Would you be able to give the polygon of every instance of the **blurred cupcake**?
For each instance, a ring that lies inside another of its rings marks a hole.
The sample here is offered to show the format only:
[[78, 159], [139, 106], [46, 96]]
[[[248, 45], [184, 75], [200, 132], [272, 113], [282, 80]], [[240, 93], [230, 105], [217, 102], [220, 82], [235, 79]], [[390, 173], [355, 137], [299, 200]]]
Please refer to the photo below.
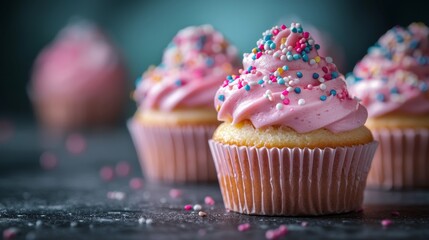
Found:
[[35, 113], [44, 127], [49, 130], [60, 131], [65, 131], [100, 126], [107, 126], [115, 124], [123, 114], [124, 105], [126, 98], [126, 72], [122, 61], [117, 51], [112, 44], [98, 28], [89, 22], [80, 21], [65, 27], [58, 35], [55, 40], [41, 52], [35, 61], [29, 93], [35, 109]]
[[216, 112], [211, 105], [217, 88], [232, 71], [236, 61], [236, 49], [228, 44], [221, 33], [217, 32], [209, 25], [194, 27], [188, 27], [178, 32], [171, 43], [164, 52], [162, 62], [159, 66], [149, 68], [137, 82], [137, 87], [134, 96], [138, 104], [138, 109], [135, 115], [129, 122], [129, 127], [145, 176], [151, 180], [169, 182], [195, 182], [216, 180], [216, 173], [207, 142], [219, 124], [216, 117]]
[[264, 32], [262, 37], [250, 54], [244, 54], [243, 65], [244, 69], [239, 76], [229, 76], [229, 82], [222, 84], [215, 97], [215, 105], [218, 110], [218, 119], [224, 121], [215, 132], [210, 144], [216, 167], [224, 202], [226, 208], [239, 213], [263, 215], [317, 215], [348, 212], [361, 209], [367, 175], [377, 143], [373, 141], [371, 133], [364, 125], [367, 115], [366, 109], [348, 95], [344, 78], [338, 71], [331, 58], [319, 56], [317, 50], [320, 46], [316, 44], [310, 33], [304, 31], [301, 24], [297, 23], [288, 28], [284, 25], [274, 27]]
[[429, 93], [428, 89], [429, 83], [429, 29], [422, 23], [413, 23], [407, 28], [395, 27], [380, 38], [376, 45], [370, 48], [367, 55], [355, 66], [353, 74], [347, 78], [351, 88], [351, 93], [362, 100], [362, 104], [368, 108], [369, 118], [365, 126], [371, 129], [376, 140], [380, 142], [380, 147], [376, 154], [368, 179], [368, 186], [389, 189], [396, 189], [422, 187], [429, 187]]

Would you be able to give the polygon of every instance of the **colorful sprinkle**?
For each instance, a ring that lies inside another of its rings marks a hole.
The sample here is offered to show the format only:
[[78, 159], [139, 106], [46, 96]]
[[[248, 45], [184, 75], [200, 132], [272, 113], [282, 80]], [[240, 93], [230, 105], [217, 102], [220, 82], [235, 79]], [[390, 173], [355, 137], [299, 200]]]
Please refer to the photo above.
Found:
[[297, 87], [295, 89], [294, 87], [294, 92], [298, 94], [302, 93], [301, 92], [301, 88]]
[[207, 213], [203, 211], [199, 211], [198, 214], [200, 217], [206, 217], [207, 215]]
[[219, 95], [218, 98], [218, 100], [223, 102], [225, 100], [225, 96], [223, 95]]
[[237, 229], [239, 232], [243, 232], [249, 230], [251, 227], [252, 226], [248, 223], [243, 223], [245, 224], [240, 224], [237, 228]]
[[317, 73], [313, 73], [312, 77], [314, 78], [312, 79], [318, 79], [319, 78], [319, 74]]
[[384, 227], [387, 227], [393, 224], [393, 221], [389, 219], [384, 219], [381, 221], [381, 225]]
[[298, 78], [302, 78], [303, 75], [302, 72], [297, 72], [296, 74]]
[[250, 85], [245, 85], [244, 88], [246, 91], [250, 91]]
[[215, 204], [215, 200], [210, 196], [206, 196], [204, 200], [205, 204], [212, 206]]
[[324, 101], [328, 98], [327, 97], [326, 95], [322, 95], [321, 97], [320, 95], [320, 100], [323, 101]]
[[283, 108], [283, 104], [279, 103], [276, 104], [276, 109], [278, 110], [282, 110]]
[[306, 103], [304, 99], [299, 99], [298, 101], [298, 105], [302, 106], [306, 104], [304, 103]]
[[184, 206], [184, 210], [189, 211], [191, 211], [193, 208], [193, 206], [189, 204], [188, 204]]
[[331, 88], [330, 93], [331, 95], [336, 96], [337, 93], [336, 90], [332, 89]]

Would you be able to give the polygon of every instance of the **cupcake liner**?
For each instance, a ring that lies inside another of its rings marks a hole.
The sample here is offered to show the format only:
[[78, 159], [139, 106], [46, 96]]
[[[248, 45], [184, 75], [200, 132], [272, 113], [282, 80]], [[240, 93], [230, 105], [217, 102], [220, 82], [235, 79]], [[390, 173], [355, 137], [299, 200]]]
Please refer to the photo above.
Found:
[[366, 183], [366, 179], [377, 144], [375, 141], [367, 144], [350, 147], [326, 148], [322, 149], [294, 148], [261, 148], [221, 144], [210, 139], [209, 143], [213, 156], [224, 203], [226, 208], [239, 213], [261, 215], [277, 215], [290, 216], [317, 215], [348, 212], [360, 209], [363, 199], [363, 194]]
[[154, 126], [147, 126], [132, 118], [128, 123], [128, 127], [132, 137], [144, 175], [148, 180], [175, 183], [216, 181], [216, 172], [207, 142], [212, 136], [217, 126], [216, 125], [186, 126], [178, 126], [172, 127], [164, 126], [160, 127]]
[[429, 188], [429, 129], [380, 129], [378, 130], [372, 130], [375, 139], [379, 142], [380, 146], [376, 152], [370, 172], [368, 176], [368, 187], [373, 188], [396, 189], [419, 188]]

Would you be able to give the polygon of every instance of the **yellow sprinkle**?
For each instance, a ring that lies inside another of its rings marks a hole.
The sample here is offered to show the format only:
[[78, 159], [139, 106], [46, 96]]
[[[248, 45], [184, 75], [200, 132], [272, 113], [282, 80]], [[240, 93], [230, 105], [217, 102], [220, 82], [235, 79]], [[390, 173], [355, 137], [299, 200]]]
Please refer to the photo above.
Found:
[[163, 78], [159, 75], [155, 75], [152, 77], [153, 81], [158, 82]]
[[256, 54], [257, 53], [257, 49], [255, 48], [254, 48], [251, 50], [253, 51], [251, 52]]
[[284, 44], [286, 42], [286, 38], [282, 38], [281, 40], [281, 44]]
[[321, 57], [317, 56], [314, 58], [317, 64], [318, 63], [320, 62], [320, 58]]
[[278, 68], [277, 70], [279, 74], [282, 74], [284, 70], [282, 68]]
[[218, 104], [216, 107], [216, 111], [218, 112], [219, 111], [221, 106]]

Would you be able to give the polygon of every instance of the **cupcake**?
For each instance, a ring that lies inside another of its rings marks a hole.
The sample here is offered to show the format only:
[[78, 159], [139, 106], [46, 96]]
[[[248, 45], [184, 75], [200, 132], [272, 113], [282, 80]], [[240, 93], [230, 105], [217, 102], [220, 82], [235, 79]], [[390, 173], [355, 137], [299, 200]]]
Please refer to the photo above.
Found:
[[244, 54], [243, 69], [238, 76], [230, 76], [218, 90], [215, 97], [215, 106], [218, 111], [218, 119], [224, 122], [217, 129], [209, 142], [214, 159], [225, 207], [232, 211], [246, 214], [296, 216], [341, 213], [359, 210], [362, 204], [367, 175], [377, 145], [368, 129], [364, 126], [367, 116], [367, 110], [348, 94], [344, 77], [337, 70], [332, 58], [319, 56], [317, 49], [321, 48], [314, 40], [309, 32], [305, 32], [298, 22], [288, 28], [284, 25], [274, 27], [264, 32], [251, 53]]
[[429, 187], [429, 93], [428, 89], [429, 83], [429, 28], [422, 23], [414, 23], [405, 28], [395, 27], [382, 36], [374, 46], [369, 49], [368, 53], [355, 67], [353, 73], [347, 79], [350, 86], [350, 93], [361, 99], [361, 103], [367, 107], [369, 116], [366, 126], [372, 131], [375, 139], [379, 142], [380, 146], [375, 155], [372, 167], [368, 177], [368, 186], [376, 188], [397, 189]]
[[126, 88], [126, 71], [118, 52], [113, 45], [101, 31], [92, 23], [81, 21], [66, 26], [58, 35], [54, 41], [41, 52], [35, 61], [29, 93], [34, 106], [36, 115], [45, 129], [58, 132], [103, 126], [110, 126], [116, 123], [122, 116], [127, 93]]
[[155, 67], [151, 67], [138, 79], [134, 97], [139, 107], [134, 116], [129, 122], [129, 127], [141, 164], [145, 177], [150, 180], [175, 183], [216, 181], [215, 169], [207, 142], [219, 124], [212, 102], [216, 91], [226, 75], [232, 73], [236, 60], [236, 49], [227, 42], [221, 33], [217, 32], [209, 25], [188, 27], [178, 32], [163, 54], [162, 63]]

